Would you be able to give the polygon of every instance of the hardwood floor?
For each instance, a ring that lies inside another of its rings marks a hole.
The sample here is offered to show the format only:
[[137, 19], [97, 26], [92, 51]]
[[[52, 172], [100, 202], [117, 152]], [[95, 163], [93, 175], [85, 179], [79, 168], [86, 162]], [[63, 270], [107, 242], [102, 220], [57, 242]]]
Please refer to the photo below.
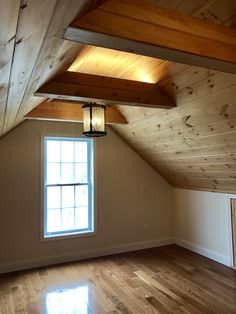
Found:
[[6, 274], [0, 276], [0, 313], [29, 313], [68, 314], [109, 313], [165, 313], [236, 313], [236, 271], [175, 245], [163, 247], [83, 261]]

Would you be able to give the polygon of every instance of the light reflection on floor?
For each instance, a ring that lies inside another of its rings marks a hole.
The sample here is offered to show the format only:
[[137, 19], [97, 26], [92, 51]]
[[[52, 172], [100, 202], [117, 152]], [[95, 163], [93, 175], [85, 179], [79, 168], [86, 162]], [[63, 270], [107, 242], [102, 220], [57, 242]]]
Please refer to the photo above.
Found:
[[50, 314], [87, 314], [90, 312], [88, 307], [89, 301], [89, 287], [87, 286], [82, 286], [72, 289], [63, 289], [55, 291], [49, 292], [47, 293], [46, 298], [46, 305], [47, 313]]

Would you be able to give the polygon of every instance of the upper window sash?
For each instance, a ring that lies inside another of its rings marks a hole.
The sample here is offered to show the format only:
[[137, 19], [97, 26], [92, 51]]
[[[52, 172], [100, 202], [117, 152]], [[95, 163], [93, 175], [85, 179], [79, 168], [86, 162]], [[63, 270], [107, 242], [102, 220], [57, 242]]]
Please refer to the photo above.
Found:
[[[45, 137], [45, 161], [46, 165], [44, 168], [44, 182], [46, 186], [60, 185], [75, 184], [91, 184], [93, 181], [92, 175], [93, 171], [93, 167], [92, 152], [93, 151], [91, 139], [85, 139], [67, 138]], [[59, 155], [60, 155], [58, 159], [53, 161], [48, 159], [48, 155], [47, 146], [48, 141], [59, 142], [60, 150]], [[73, 160], [69, 161], [63, 160], [62, 155], [62, 147], [61, 142], [68, 142], [72, 141], [74, 145], [73, 149], [74, 151], [74, 156]], [[85, 160], [80, 160], [76, 159], [75, 154], [76, 149], [75, 148], [75, 143], [77, 142], [79, 143], [84, 142], [87, 144], [86, 147], [87, 152]], [[66, 164], [71, 164], [72, 166], [73, 177], [63, 180], [62, 175], [62, 167]], [[82, 176], [82, 180], [76, 180], [76, 166], [79, 166], [79, 164], [83, 164], [87, 166], [86, 173], [85, 177]], [[54, 180], [51, 176], [50, 180], [47, 176], [48, 167], [50, 167], [50, 164], [58, 165], [58, 170], [57, 172], [59, 177]]]

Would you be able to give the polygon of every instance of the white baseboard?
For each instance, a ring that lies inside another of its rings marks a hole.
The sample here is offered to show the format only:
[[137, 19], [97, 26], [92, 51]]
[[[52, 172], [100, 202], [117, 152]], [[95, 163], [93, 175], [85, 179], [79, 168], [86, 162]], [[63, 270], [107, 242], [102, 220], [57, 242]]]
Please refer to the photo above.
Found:
[[20, 260], [16, 262], [4, 263], [0, 263], [0, 273], [3, 273], [15, 271], [27, 269], [39, 267], [56, 264], [68, 262], [76, 261], [89, 258], [92, 258], [121, 253], [138, 250], [173, 244], [174, 240], [171, 238], [166, 238], [162, 239], [152, 240], [147, 241], [143, 241], [113, 246], [102, 248], [86, 250], [70, 253], [52, 256], [38, 257], [40, 258]]
[[58, 255], [41, 257], [33, 259], [29, 259], [21, 260], [16, 262], [4, 263], [0, 263], [0, 273], [4, 273], [21, 270], [28, 269], [50, 265], [63, 263], [104, 256], [138, 250], [156, 247], [173, 244], [176, 244], [183, 247], [223, 264], [227, 266], [231, 266], [231, 262], [229, 257], [220, 254], [190, 242], [177, 238], [176, 239], [170, 238], [164, 238], [155, 240], [143, 241], [113, 246], [102, 248], [79, 251], [76, 252]]
[[190, 250], [195, 252], [199, 254], [209, 258], [213, 260], [223, 264], [227, 266], [232, 266], [231, 263], [230, 257], [222, 255], [211, 250], [207, 249], [203, 247], [190, 242], [184, 240], [179, 238], [176, 238], [174, 241], [176, 244]]

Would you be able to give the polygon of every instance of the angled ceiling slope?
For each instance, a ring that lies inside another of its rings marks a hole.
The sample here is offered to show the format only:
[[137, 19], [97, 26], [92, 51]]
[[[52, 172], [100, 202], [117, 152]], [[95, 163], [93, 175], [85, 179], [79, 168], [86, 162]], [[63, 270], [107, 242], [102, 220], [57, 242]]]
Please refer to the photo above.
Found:
[[67, 29], [64, 35], [65, 39], [108, 48], [135, 53], [147, 56], [160, 58], [166, 60], [204, 67], [232, 73], [236, 73], [236, 31], [230, 28], [203, 21], [180, 13], [150, 4], [143, 0], [109, 0], [94, 10], [75, 20]]
[[6, 133], [25, 119], [23, 116], [45, 99], [33, 96], [34, 92], [45, 82], [51, 78], [56, 74], [66, 70], [77, 56], [83, 45], [67, 41], [62, 38], [65, 30], [72, 21], [77, 17], [92, 9], [102, 1], [86, 0], [48, 0], [40, 1], [30, 0], [26, 1], [14, 0], [0, 0], [1, 9], [0, 28], [0, 136]]
[[[124, 139], [174, 186], [195, 189], [236, 193], [236, 187], [236, 76], [212, 70], [186, 65], [169, 62], [160, 62], [158, 66], [147, 70], [145, 75], [153, 78], [153, 83], [157, 83], [177, 104], [177, 108], [168, 111], [145, 108], [125, 107], [119, 108], [129, 121], [129, 125], [125, 126], [119, 125], [113, 127]], [[230, 26], [235, 24], [236, 4], [232, 1], [225, 1], [223, 7], [221, 1], [208, 2], [202, 1], [197, 2], [191, 1], [175, 1], [171, 2], [155, 1], [168, 6], [169, 8], [220, 24]], [[77, 60], [78, 65], [77, 70], [81, 72], [86, 72], [88, 68], [91, 74], [109, 75], [112, 69], [104, 68], [93, 62], [93, 57], [103, 48], [86, 47], [86, 55], [81, 52], [81, 56]], [[123, 67], [116, 67], [116, 71], [113, 75], [119, 77], [127, 77]], [[129, 73], [129, 79], [135, 79], [135, 71]], [[137, 60], [132, 62], [135, 68]], [[110, 51], [110, 55], [117, 53]]]
[[[71, 68], [73, 72], [77, 72], [155, 83], [177, 104], [177, 108], [169, 110], [120, 106], [118, 108], [128, 121], [128, 125], [121, 124], [112, 126], [124, 139], [174, 186], [213, 191], [236, 192], [236, 132], [236, 79], [234, 75], [177, 63], [101, 48], [88, 46], [61, 39], [64, 31], [75, 18], [83, 15], [94, 7], [107, 1], [80, 0], [66, 0], [28, 1], [26, 5], [20, 6], [20, 1], [10, 0], [2, 4], [2, 17], [0, 21], [0, 36], [5, 45], [1, 46], [0, 63], [4, 65], [0, 70], [1, 85], [0, 96], [0, 134], [4, 134], [22, 121], [27, 113], [44, 101], [44, 98], [33, 96], [34, 92], [47, 81], [66, 70], [77, 56]], [[232, 27], [236, 26], [236, 0], [216, 0], [212, 1], [174, 0], [170, 1], [154, 0], [146, 0], [146, 2], [218, 24]]]

